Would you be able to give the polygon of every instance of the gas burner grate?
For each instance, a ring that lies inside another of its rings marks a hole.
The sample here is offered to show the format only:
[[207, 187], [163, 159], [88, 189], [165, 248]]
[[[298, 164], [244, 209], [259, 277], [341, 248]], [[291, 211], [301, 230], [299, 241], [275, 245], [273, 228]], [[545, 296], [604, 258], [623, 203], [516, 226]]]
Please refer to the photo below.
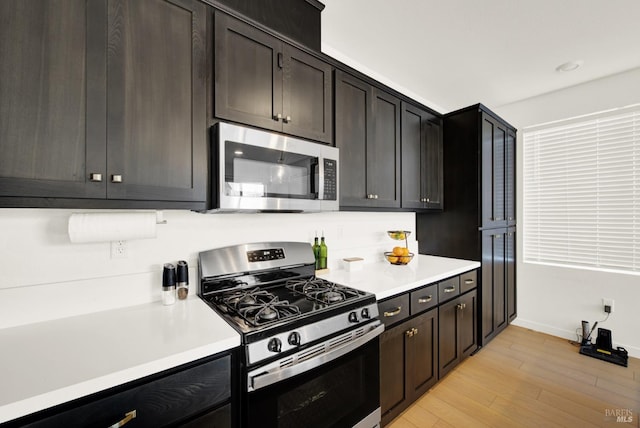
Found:
[[238, 315], [251, 325], [256, 326], [261, 326], [271, 322], [277, 321], [300, 314], [300, 310], [298, 306], [290, 304], [288, 301], [280, 301], [277, 296], [265, 290], [257, 288], [251, 290], [242, 290], [231, 293], [222, 297], [222, 301], [230, 310]]
[[309, 279], [300, 279], [287, 281], [287, 287], [293, 291], [302, 294], [308, 298], [324, 304], [330, 305], [354, 298], [359, 296], [359, 293], [355, 290], [347, 287], [341, 286], [326, 280], [319, 278], [311, 278]]

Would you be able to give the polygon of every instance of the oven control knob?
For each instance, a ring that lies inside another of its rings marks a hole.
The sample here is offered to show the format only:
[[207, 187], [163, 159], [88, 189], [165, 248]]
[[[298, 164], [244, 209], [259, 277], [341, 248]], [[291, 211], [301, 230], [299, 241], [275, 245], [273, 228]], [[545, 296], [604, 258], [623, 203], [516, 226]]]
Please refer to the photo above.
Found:
[[299, 333], [297, 332], [292, 332], [288, 337], [288, 343], [293, 346], [299, 346], [301, 342], [301, 337]]
[[268, 350], [272, 352], [281, 352], [282, 344], [281, 340], [277, 338], [273, 338], [269, 340], [268, 345]]
[[370, 314], [368, 308], [363, 308], [361, 312], [361, 317], [364, 319], [370, 319]]
[[358, 318], [356, 312], [350, 312], [348, 316], [348, 318], [349, 322], [356, 323], [358, 322]]

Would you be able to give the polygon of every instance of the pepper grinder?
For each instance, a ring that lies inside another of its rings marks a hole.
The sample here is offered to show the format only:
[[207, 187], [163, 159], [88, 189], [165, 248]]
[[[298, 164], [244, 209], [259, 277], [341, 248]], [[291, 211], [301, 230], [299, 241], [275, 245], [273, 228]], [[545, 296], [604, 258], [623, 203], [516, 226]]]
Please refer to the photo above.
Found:
[[162, 294], [162, 299], [163, 305], [171, 305], [175, 303], [176, 297], [176, 270], [174, 264], [168, 263], [164, 265], [163, 271]]
[[188, 265], [186, 261], [179, 261], [177, 264], [177, 295], [179, 300], [183, 300], [187, 298], [188, 294], [189, 283], [188, 274]]

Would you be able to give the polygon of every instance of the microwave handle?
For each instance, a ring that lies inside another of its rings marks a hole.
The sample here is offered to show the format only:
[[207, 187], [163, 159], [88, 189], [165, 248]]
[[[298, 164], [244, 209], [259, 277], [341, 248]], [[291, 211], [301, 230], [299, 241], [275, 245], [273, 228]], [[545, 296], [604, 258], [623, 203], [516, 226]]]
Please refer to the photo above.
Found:
[[313, 197], [318, 200], [322, 185], [321, 182], [322, 173], [320, 170], [321, 166], [320, 165], [319, 159], [316, 157], [311, 160], [310, 167], [310, 192]]

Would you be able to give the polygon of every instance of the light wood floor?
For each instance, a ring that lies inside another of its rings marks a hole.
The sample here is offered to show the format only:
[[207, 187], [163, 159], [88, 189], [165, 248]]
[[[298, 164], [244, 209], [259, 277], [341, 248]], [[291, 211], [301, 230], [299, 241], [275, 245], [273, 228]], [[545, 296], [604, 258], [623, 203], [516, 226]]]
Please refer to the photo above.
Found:
[[[390, 424], [389, 428], [456, 427], [588, 427], [639, 427], [640, 397], [640, 360], [631, 358], [627, 368], [579, 354], [577, 346], [566, 340], [514, 326], [510, 326], [475, 355], [468, 358]], [[616, 422], [615, 414], [632, 418], [631, 422]]]

